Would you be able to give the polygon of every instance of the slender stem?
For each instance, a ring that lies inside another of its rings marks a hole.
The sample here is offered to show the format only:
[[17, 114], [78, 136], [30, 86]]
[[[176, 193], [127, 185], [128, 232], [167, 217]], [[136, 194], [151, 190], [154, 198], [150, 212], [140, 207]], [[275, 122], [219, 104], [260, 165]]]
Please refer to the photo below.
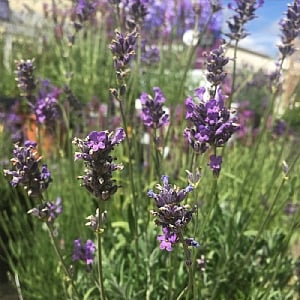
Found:
[[185, 294], [187, 299], [192, 299], [188, 296], [193, 295], [194, 286], [193, 273], [193, 263], [191, 260], [191, 253], [189, 249], [188, 250], [188, 246], [185, 242], [183, 236], [181, 232], [179, 232], [178, 235], [179, 239], [182, 244], [185, 255], [186, 260], [186, 264], [188, 271], [188, 283], [187, 285], [178, 296], [175, 300], [179, 300], [182, 299]]
[[102, 240], [101, 234], [102, 236], [101, 223], [102, 223], [101, 216], [101, 205], [100, 201], [101, 201], [99, 198], [98, 203], [98, 226], [96, 234], [97, 234], [98, 250], [97, 248], [98, 260], [98, 280], [99, 284], [100, 300], [105, 300], [104, 286], [103, 283], [103, 276], [102, 257], [102, 243], [101, 238]]
[[229, 104], [228, 105], [229, 109], [230, 109], [234, 93], [235, 93], [235, 85], [236, 73], [236, 69], [237, 61], [236, 63], [237, 57], [237, 52], [238, 44], [238, 40], [235, 41], [234, 50], [233, 66], [232, 77], [231, 88], [229, 100]]
[[139, 257], [138, 236], [138, 218], [137, 199], [138, 199], [134, 182], [133, 171], [133, 164], [131, 152], [131, 146], [128, 135], [127, 124], [126, 118], [123, 106], [123, 101], [119, 101], [120, 105], [120, 110], [123, 124], [125, 133], [127, 137], [125, 140], [126, 140], [126, 144], [128, 149], [129, 165], [129, 173], [130, 183], [133, 199], [134, 222], [135, 226], [135, 253], [137, 272], [139, 268]]
[[72, 287], [75, 294], [78, 299], [82, 299], [81, 298], [73, 280], [69, 270], [67, 268], [63, 258], [56, 241], [55, 237], [54, 237], [52, 225], [50, 223], [46, 223], [47, 225], [48, 230], [50, 238], [56, 254], [60, 262], [67, 277], [71, 282]]

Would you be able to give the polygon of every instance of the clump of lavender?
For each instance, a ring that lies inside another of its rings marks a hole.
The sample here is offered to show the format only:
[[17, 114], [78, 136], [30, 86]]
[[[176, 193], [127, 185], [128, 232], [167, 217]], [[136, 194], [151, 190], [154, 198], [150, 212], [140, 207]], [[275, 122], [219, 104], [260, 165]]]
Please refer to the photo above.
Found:
[[184, 134], [190, 144], [195, 151], [203, 154], [210, 146], [215, 147], [222, 147], [229, 139], [233, 133], [237, 131], [239, 127], [236, 117], [231, 117], [230, 112], [226, 107], [224, 103], [225, 98], [222, 94], [221, 90], [218, 88], [215, 99], [211, 99], [207, 101], [204, 100], [204, 96], [205, 88], [199, 88], [195, 90], [195, 97], [199, 99], [199, 104], [195, 103], [191, 96], [188, 97], [185, 102], [186, 110], [186, 119], [190, 122], [192, 126], [185, 129]]
[[192, 239], [183, 239], [183, 231], [191, 220], [193, 214], [196, 210], [196, 206], [191, 208], [189, 204], [182, 204], [183, 201], [194, 188], [189, 184], [185, 189], [181, 189], [176, 186], [172, 186], [169, 182], [168, 176], [164, 175], [162, 178], [162, 185], [158, 184], [155, 186], [159, 192], [158, 194], [154, 193], [152, 189], [148, 191], [148, 197], [153, 198], [157, 207], [156, 210], [151, 211], [151, 214], [156, 217], [155, 224], [162, 227], [163, 234], [158, 236], [157, 238], [160, 242], [160, 249], [164, 249], [168, 251], [172, 251], [172, 246], [179, 242], [184, 243], [184, 246], [193, 246], [197, 247], [199, 244]]
[[83, 159], [86, 167], [85, 171], [85, 175], [79, 177], [82, 181], [82, 185], [99, 200], [107, 200], [117, 191], [118, 187], [112, 177], [114, 171], [123, 169], [122, 165], [113, 163], [114, 159], [110, 154], [114, 147], [122, 142], [125, 138], [125, 133], [122, 128], [118, 128], [116, 132], [102, 131], [99, 132], [93, 131], [84, 139], [74, 138], [73, 143], [79, 148], [80, 152], [75, 153], [75, 160]]
[[21, 92], [21, 96], [23, 96], [29, 100], [29, 101], [33, 101], [32, 96], [36, 88], [36, 80], [34, 74], [34, 59], [30, 60], [30, 59], [26, 60], [19, 60], [15, 62], [16, 66], [16, 70], [15, 71], [16, 77], [15, 79], [17, 83], [17, 85]]
[[279, 24], [280, 25], [281, 35], [281, 42], [278, 47], [282, 57], [282, 59], [292, 54], [295, 50], [294, 45], [294, 41], [299, 34], [300, 28], [300, 1], [298, 0], [294, 0], [292, 4], [288, 4], [288, 7], [285, 18], [282, 18]]
[[116, 75], [118, 82], [118, 90], [114, 89], [111, 89], [111, 93], [116, 99], [120, 100], [126, 91], [126, 87], [125, 80], [129, 72], [129, 68], [128, 67], [132, 59], [135, 55], [135, 46], [138, 35], [136, 31], [134, 31], [125, 35], [116, 30], [115, 33], [115, 37], [112, 41], [109, 47], [113, 55], [114, 68], [116, 73]]
[[89, 271], [90, 269], [91, 271], [91, 267], [94, 261], [95, 251], [96, 251], [96, 247], [93, 241], [91, 240], [87, 240], [85, 244], [82, 243], [81, 239], [77, 239], [75, 240], [74, 241], [74, 248], [72, 258], [73, 261], [83, 261], [87, 266]]
[[22, 186], [27, 192], [29, 196], [35, 197], [42, 198], [42, 192], [46, 190], [49, 184], [52, 180], [51, 175], [45, 163], [40, 170], [40, 165], [41, 157], [39, 157], [36, 148], [37, 144], [34, 142], [26, 141], [22, 147], [17, 144], [15, 144], [13, 152], [14, 157], [11, 159], [12, 165], [12, 170], [4, 170], [4, 175], [11, 177], [11, 182], [10, 182], [13, 187]]
[[154, 97], [146, 93], [142, 93], [139, 99], [142, 105], [142, 108], [141, 117], [143, 121], [145, 126], [153, 128], [159, 128], [169, 123], [169, 115], [163, 110], [163, 106], [166, 100], [162, 92], [159, 87], [154, 87], [153, 89], [154, 93]]
[[229, 4], [228, 7], [236, 13], [231, 19], [232, 20], [227, 21], [229, 27], [230, 33], [224, 34], [227, 36], [232, 40], [238, 41], [244, 38], [248, 35], [245, 31], [245, 24], [250, 21], [254, 19], [256, 17], [255, 12], [258, 8], [262, 6], [264, 2], [264, 0], [235, 0], [235, 5]]
[[36, 217], [42, 221], [45, 222], [49, 223], [53, 223], [56, 219], [62, 212], [63, 209], [60, 196], [58, 197], [54, 203], [50, 201], [47, 201], [39, 205], [39, 206], [28, 211], [28, 214], [30, 214]]

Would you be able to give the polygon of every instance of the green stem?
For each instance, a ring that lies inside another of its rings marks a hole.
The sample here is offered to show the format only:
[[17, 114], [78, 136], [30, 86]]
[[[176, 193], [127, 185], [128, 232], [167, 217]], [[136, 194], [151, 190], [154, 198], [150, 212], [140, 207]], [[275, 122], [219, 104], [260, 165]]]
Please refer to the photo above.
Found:
[[105, 296], [103, 280], [103, 276], [102, 257], [102, 234], [102, 230], [101, 226], [102, 222], [101, 217], [101, 201], [99, 198], [98, 203], [98, 226], [96, 234], [97, 234], [98, 249], [97, 250], [98, 257], [98, 280], [99, 284], [100, 300], [105, 300]]
[[71, 282], [72, 287], [75, 294], [78, 299], [81, 299], [71, 275], [70, 272], [66, 266], [66, 265], [63, 258], [56, 241], [53, 233], [53, 229], [51, 224], [50, 223], [46, 223], [52, 244], [56, 254], [60, 262], [67, 277]]
[[181, 232], [179, 232], [178, 235], [179, 239], [182, 244], [185, 255], [186, 260], [186, 264], [188, 271], [188, 282], [187, 286], [183, 289], [176, 299], [176, 300], [180, 300], [181, 299], [186, 295], [186, 299], [191, 299], [189, 295], [193, 295], [194, 288], [193, 271], [193, 263], [191, 260], [191, 253], [189, 249], [188, 250], [188, 246], [185, 242], [183, 236]]
[[123, 101], [119, 101], [120, 105], [120, 109], [124, 130], [127, 137], [125, 140], [126, 140], [126, 144], [128, 149], [129, 167], [129, 175], [130, 183], [133, 199], [134, 222], [135, 236], [135, 253], [137, 272], [139, 268], [139, 256], [138, 235], [138, 218], [137, 199], [138, 199], [134, 182], [133, 171], [133, 164], [131, 152], [131, 145], [129, 139], [127, 127], [127, 123], [125, 114], [123, 106]]

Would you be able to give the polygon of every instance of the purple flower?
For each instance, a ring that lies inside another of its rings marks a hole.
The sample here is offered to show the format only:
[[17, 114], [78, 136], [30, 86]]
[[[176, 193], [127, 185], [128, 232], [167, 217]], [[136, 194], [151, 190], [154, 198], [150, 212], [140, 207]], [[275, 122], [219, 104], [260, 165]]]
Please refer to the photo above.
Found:
[[172, 245], [176, 243], [177, 239], [177, 237], [176, 233], [170, 233], [168, 230], [168, 228], [163, 228], [165, 227], [162, 228], [163, 234], [158, 236], [157, 239], [159, 242], [160, 240], [160, 249], [163, 250], [165, 249], [166, 250], [169, 252], [172, 251]]
[[154, 193], [152, 189], [148, 191], [148, 195], [149, 197], [154, 199], [156, 204], [159, 208], [167, 204], [178, 204], [184, 200], [187, 196], [189, 192], [193, 191], [193, 187], [190, 185], [183, 189], [179, 189], [179, 188], [170, 184], [169, 185], [169, 180], [168, 176], [164, 175], [163, 175], [161, 179], [163, 184], [162, 185], [158, 184], [156, 186], [159, 192], [158, 194]]
[[284, 58], [292, 54], [295, 50], [294, 45], [294, 41], [299, 34], [300, 26], [300, 1], [298, 0], [294, 0], [292, 4], [288, 4], [288, 7], [285, 18], [281, 19], [280, 24], [279, 22], [281, 33], [281, 43], [278, 47], [283, 59]]
[[285, 121], [277, 119], [274, 124], [272, 130], [273, 135], [276, 136], [283, 136], [287, 129], [287, 125]]
[[34, 64], [34, 60], [28, 60], [22, 60], [16, 61], [16, 70], [15, 70], [17, 85], [21, 92], [21, 96], [25, 96], [26, 97], [31, 101], [31, 97], [36, 87], [36, 82], [34, 74], [34, 68], [35, 70]]
[[31, 141], [26, 141], [22, 147], [17, 144], [15, 144], [13, 152], [14, 156], [11, 160], [12, 164], [12, 170], [4, 170], [4, 176], [11, 176], [11, 184], [13, 187], [22, 186], [26, 189], [29, 196], [36, 197], [41, 197], [42, 192], [47, 189], [49, 184], [52, 180], [51, 175], [46, 165], [42, 165], [42, 170], [39, 169], [40, 159], [36, 150], [36, 143]]
[[135, 28], [135, 27], [137, 24], [142, 25], [147, 14], [148, 14], [147, 5], [148, 0], [129, 0], [127, 6], [128, 14], [127, 23], [130, 28]]
[[221, 156], [211, 155], [210, 157], [210, 161], [208, 165], [209, 165], [212, 171], [215, 176], [219, 176], [219, 174], [221, 170], [222, 158]]
[[54, 127], [61, 115], [61, 113], [58, 102], [59, 97], [61, 93], [61, 90], [54, 86], [50, 84], [49, 80], [43, 80], [36, 103], [32, 107], [36, 115], [37, 120], [39, 124], [44, 124], [48, 127]]
[[52, 223], [54, 222], [57, 217], [61, 214], [63, 209], [60, 196], [59, 198], [58, 196], [55, 203], [48, 201], [40, 205], [39, 206], [28, 211], [28, 214], [31, 214], [36, 217], [45, 222]]
[[165, 174], [162, 178], [162, 185], [157, 185], [156, 187], [160, 193], [156, 194], [151, 190], [148, 191], [148, 197], [153, 198], [155, 201], [157, 208], [156, 210], [152, 210], [151, 213], [155, 218], [155, 224], [162, 227], [163, 235], [159, 235], [157, 239], [160, 241], [160, 249], [165, 249], [168, 251], [172, 251], [172, 245], [180, 241], [179, 236], [181, 236], [183, 230], [186, 226], [191, 220], [192, 216], [196, 209], [196, 205], [192, 208], [188, 205], [181, 205], [181, 202], [186, 198], [187, 194], [193, 190], [192, 186], [188, 185], [185, 189], [180, 189], [175, 186], [171, 186], [168, 181], [168, 178]]
[[110, 154], [114, 147], [122, 142], [125, 138], [125, 133], [122, 128], [118, 128], [115, 132], [102, 131], [98, 132], [94, 131], [89, 134], [86, 139], [83, 140], [78, 138], [74, 138], [73, 143], [79, 148], [80, 152], [75, 153], [75, 160], [82, 159], [84, 162], [86, 167], [84, 176], [77, 177], [82, 180], [82, 185], [97, 198], [104, 200], [108, 200], [112, 194], [116, 192], [118, 187], [112, 179], [112, 173], [117, 170], [121, 170], [124, 166], [113, 163], [114, 159]]
[[97, 5], [98, 1], [82, 0], [78, 0], [75, 8], [75, 12], [81, 24], [82, 23], [88, 20], [91, 15], [95, 12], [95, 9]]
[[143, 121], [145, 126], [153, 128], [159, 128], [169, 123], [169, 115], [165, 113], [163, 109], [163, 105], [165, 101], [165, 98], [159, 87], [155, 87], [153, 88], [154, 94], [154, 98], [152, 98], [149, 94], [145, 93], [141, 93], [140, 99], [142, 106], [142, 110], [141, 117]]
[[246, 37], [248, 34], [246, 33], [244, 28], [246, 23], [252, 20], [256, 17], [255, 12], [258, 8], [262, 6], [264, 2], [264, 0], [235, 0], [235, 4], [234, 6], [231, 2], [228, 6], [230, 10], [231, 9], [237, 13], [232, 17], [230, 21], [227, 21], [230, 31], [230, 33], [226, 34], [226, 35], [232, 39], [237, 41], [242, 39]]
[[222, 94], [220, 89], [217, 90], [216, 99], [211, 99], [207, 101], [204, 101], [203, 96], [205, 88], [195, 89], [195, 96], [200, 100], [198, 104], [193, 101], [192, 97], [188, 97], [185, 102], [186, 108], [186, 118], [192, 126], [185, 129], [184, 131], [184, 135], [192, 147], [197, 152], [204, 153], [210, 146], [214, 146], [218, 147], [222, 146], [227, 142], [234, 132], [238, 130], [239, 126], [236, 122], [236, 118], [230, 116], [230, 111], [225, 106], [224, 101], [224, 97]]
[[127, 69], [127, 66], [135, 55], [135, 45], [138, 35], [136, 31], [134, 31], [125, 35], [117, 31], [115, 31], [115, 37], [112, 41], [109, 47], [113, 55], [114, 67], [115, 68], [118, 79], [122, 79], [124, 78], [126, 74], [125, 70]]
[[77, 239], [75, 240], [74, 241], [74, 248], [72, 258], [73, 261], [77, 261], [80, 260], [84, 262], [87, 266], [91, 266], [93, 264], [94, 260], [94, 254], [96, 250], [96, 247], [92, 240], [87, 240], [85, 244], [82, 244], [82, 243], [81, 239]]
[[222, 45], [218, 48], [213, 50], [209, 53], [205, 54], [206, 58], [206, 63], [207, 73], [206, 77], [209, 82], [214, 86], [216, 87], [217, 86], [223, 82], [227, 74], [224, 70], [224, 66], [228, 63], [229, 59], [228, 58], [224, 56], [224, 51]]

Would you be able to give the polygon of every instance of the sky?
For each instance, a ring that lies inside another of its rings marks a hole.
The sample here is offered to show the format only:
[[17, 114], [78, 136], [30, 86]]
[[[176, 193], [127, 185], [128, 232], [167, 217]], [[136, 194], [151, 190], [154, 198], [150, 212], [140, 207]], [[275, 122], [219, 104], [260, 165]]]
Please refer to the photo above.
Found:
[[[250, 35], [244, 39], [240, 41], [239, 46], [264, 54], [266, 54], [275, 57], [278, 53], [276, 44], [277, 45], [280, 40], [280, 33], [278, 24], [280, 20], [284, 15], [283, 13], [287, 10], [287, 4], [292, 3], [293, 0], [265, 0], [263, 6], [259, 8], [256, 12], [257, 18], [249, 22], [246, 27], [247, 31]], [[223, 6], [227, 8], [224, 9], [224, 21], [230, 16], [230, 11], [227, 7], [227, 3], [235, 1], [223, 0]], [[228, 31], [228, 27], [227, 24], [223, 24], [224, 31]]]

